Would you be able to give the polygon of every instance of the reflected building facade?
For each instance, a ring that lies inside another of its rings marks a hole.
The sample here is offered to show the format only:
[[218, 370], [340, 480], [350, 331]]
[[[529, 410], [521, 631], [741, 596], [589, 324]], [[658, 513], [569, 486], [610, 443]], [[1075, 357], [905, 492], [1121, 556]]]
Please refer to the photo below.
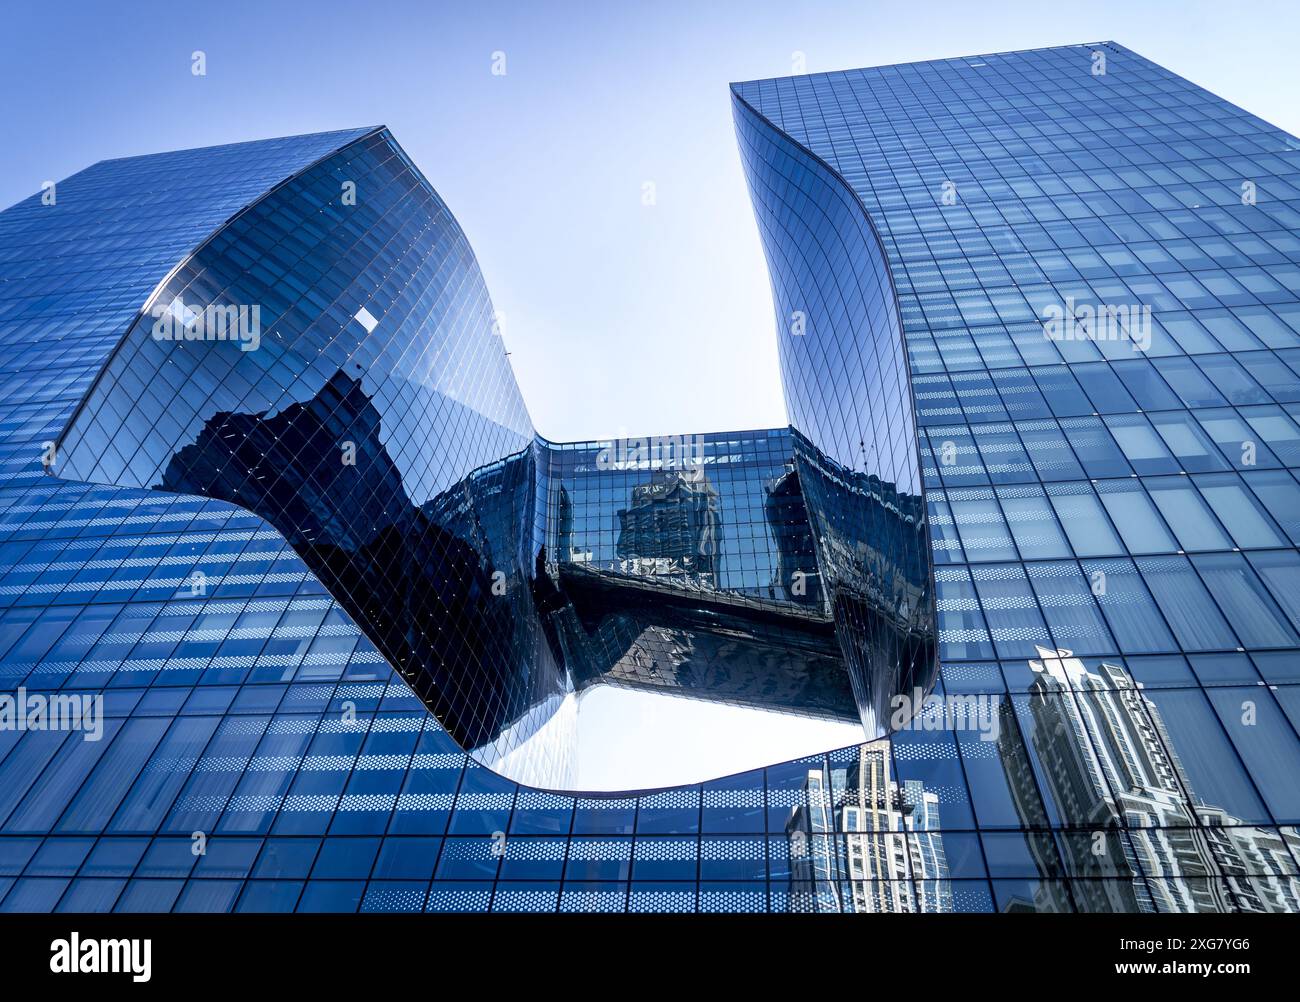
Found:
[[804, 789], [805, 802], [794, 809], [787, 827], [790, 837], [790, 910], [844, 913], [895, 912], [945, 912], [953, 909], [941, 828], [938, 795], [925, 789], [923, 781], [910, 780], [901, 786], [891, 778], [891, 753], [887, 739], [860, 745], [846, 769], [810, 769]]
[[[1074, 839], [1063, 845], [1073, 867], [1085, 871], [1111, 849], [1105, 836], [1127, 827], [1141, 831], [1113, 864], [1116, 873], [1131, 873], [1133, 882], [1090, 885], [1093, 894], [1120, 894], [1121, 901], [1099, 900], [1093, 910], [1205, 912], [1242, 911], [1295, 911], [1300, 908], [1300, 880], [1291, 864], [1293, 851], [1300, 847], [1294, 831], [1279, 833], [1245, 825], [1222, 807], [1204, 802], [1189, 779], [1160, 711], [1123, 667], [1103, 661], [1091, 670], [1066, 650], [1041, 650], [1039, 658], [1028, 663], [1035, 676], [1024, 707], [1031, 717], [1036, 759], [1054, 766], [1044, 777], [1054, 800], [1076, 817], [1092, 819], [1093, 839]], [[1070, 910], [1068, 901], [1035, 901], [1037, 910]], [[1240, 878], [1252, 873], [1277, 875], [1273, 881], [1254, 882]], [[1059, 888], [1048, 885], [1049, 894], [1059, 894]]]
[[674, 470], [661, 470], [654, 473], [650, 482], [633, 488], [630, 507], [618, 511], [619, 531], [616, 549], [619, 559], [619, 572], [636, 576], [682, 580], [702, 590], [716, 590], [718, 583], [718, 549], [722, 529], [719, 519], [717, 492], [706, 478]]
[[[622, 442], [551, 443], [535, 431], [507, 362], [492, 306], [464, 232], [391, 134], [382, 127], [103, 162], [0, 214], [0, 804], [0, 909], [15, 911], [1300, 911], [1300, 606], [1300, 142], [1114, 42], [733, 84], [737, 140], [769, 269], [789, 427]], [[704, 782], [648, 792], [573, 792], [577, 697], [607, 684], [863, 724], [859, 745]], [[99, 734], [34, 723], [27, 709], [57, 696], [95, 697]], [[1050, 329], [1043, 318], [1065, 303], [1117, 324]]]

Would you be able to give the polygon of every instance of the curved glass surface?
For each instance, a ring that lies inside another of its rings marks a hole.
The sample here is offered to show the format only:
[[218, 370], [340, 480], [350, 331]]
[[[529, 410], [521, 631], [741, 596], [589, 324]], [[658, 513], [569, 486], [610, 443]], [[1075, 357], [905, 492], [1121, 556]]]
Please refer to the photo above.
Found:
[[798, 430], [797, 469], [808, 508], [822, 580], [868, 736], [885, 734], [899, 695], [928, 694], [937, 672], [932, 571], [926, 509], [922, 494], [911, 388], [894, 290], [880, 240], [859, 200], [834, 171], [763, 117], [733, 87], [732, 96], [738, 139], [772, 280], [782, 377], [792, 426]]
[[169, 275], [143, 307], [58, 443], [60, 477], [216, 498], [255, 513], [277, 530], [461, 746], [501, 773], [555, 787], [574, 786], [576, 699], [594, 685], [608, 684], [863, 724], [881, 734], [892, 696], [932, 684], [933, 651], [922, 505], [878, 477], [834, 463], [800, 432], [778, 430], [561, 445], [536, 437], [496, 332], [490, 300], [464, 233], [386, 130], [377, 130], [301, 171], [231, 219]]
[[[511, 750], [564, 700], [565, 680], [540, 635], [529, 586], [534, 540], [532, 428], [493, 325], [493, 309], [467, 241], [450, 213], [384, 129], [354, 142], [283, 183], [222, 227], [179, 267], [146, 303], [60, 442], [60, 475], [72, 479], [217, 497], [261, 515], [284, 536], [461, 743], [492, 762]], [[536, 772], [564, 775], [561, 760]], [[562, 756], [569, 750], [553, 741], [544, 753]]]

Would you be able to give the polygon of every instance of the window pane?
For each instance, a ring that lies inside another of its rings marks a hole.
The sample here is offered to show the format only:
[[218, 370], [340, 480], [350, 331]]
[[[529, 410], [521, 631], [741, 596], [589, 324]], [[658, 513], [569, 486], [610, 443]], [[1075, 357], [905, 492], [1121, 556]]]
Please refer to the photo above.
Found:
[[1175, 552], [1179, 548], [1154, 505], [1138, 480], [1099, 482], [1097, 489], [1102, 502], [1111, 516], [1130, 553], [1138, 554]]

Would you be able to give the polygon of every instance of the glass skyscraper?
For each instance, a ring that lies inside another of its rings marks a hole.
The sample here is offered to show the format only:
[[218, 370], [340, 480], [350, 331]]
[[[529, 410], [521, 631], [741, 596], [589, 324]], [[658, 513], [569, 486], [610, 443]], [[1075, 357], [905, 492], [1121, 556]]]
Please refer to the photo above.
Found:
[[[0, 220], [0, 905], [6, 911], [1300, 911], [1300, 425], [1300, 141], [1111, 42], [733, 84], [736, 134], [770, 271], [789, 427], [615, 442], [554, 443], [537, 436], [511, 373], [488, 294], [463, 231], [388, 130], [376, 128], [102, 162], [1, 213]], [[618, 685], [861, 723], [860, 745], [693, 785], [653, 791], [573, 793], [574, 700], [598, 685]]]

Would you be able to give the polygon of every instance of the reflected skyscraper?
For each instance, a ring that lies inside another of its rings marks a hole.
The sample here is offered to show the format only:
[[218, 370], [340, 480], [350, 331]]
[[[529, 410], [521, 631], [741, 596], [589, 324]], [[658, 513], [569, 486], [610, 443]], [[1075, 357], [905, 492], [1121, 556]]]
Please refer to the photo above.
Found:
[[[1076, 886], [1098, 899], [1087, 903], [1110, 910], [1163, 911], [1293, 911], [1300, 907], [1300, 882], [1287, 847], [1300, 848], [1296, 834], [1248, 826], [1219, 806], [1205, 802], [1186, 773], [1160, 711], [1123, 667], [1103, 661], [1091, 670], [1068, 650], [1039, 650], [1040, 657], [1028, 663], [1035, 675], [1026, 704], [1037, 758], [1053, 767], [1042, 772], [1052, 798], [1074, 817], [1091, 819], [1093, 833], [1063, 841], [1068, 865], [1079, 872], [1102, 871], [1100, 857], [1123, 845], [1122, 857], [1108, 862], [1114, 873], [1132, 875], [1131, 885], [1117, 880]], [[1053, 910], [1065, 910], [1069, 904], [1059, 901]], [[1240, 880], [1249, 873], [1265, 879]]]
[[722, 530], [716, 490], [704, 475], [679, 470], [661, 470], [655, 472], [650, 482], [632, 488], [629, 506], [618, 511], [619, 533], [616, 547], [620, 572], [641, 576], [677, 578], [692, 586], [704, 589], [716, 588], [718, 583], [718, 561]]
[[807, 801], [794, 808], [787, 826], [790, 842], [790, 895], [792, 910], [843, 912], [940, 912], [952, 909], [937, 793], [926, 790], [922, 781], [910, 780], [901, 785], [892, 778], [890, 743], [882, 740], [861, 745], [846, 769], [810, 769], [804, 788]]

